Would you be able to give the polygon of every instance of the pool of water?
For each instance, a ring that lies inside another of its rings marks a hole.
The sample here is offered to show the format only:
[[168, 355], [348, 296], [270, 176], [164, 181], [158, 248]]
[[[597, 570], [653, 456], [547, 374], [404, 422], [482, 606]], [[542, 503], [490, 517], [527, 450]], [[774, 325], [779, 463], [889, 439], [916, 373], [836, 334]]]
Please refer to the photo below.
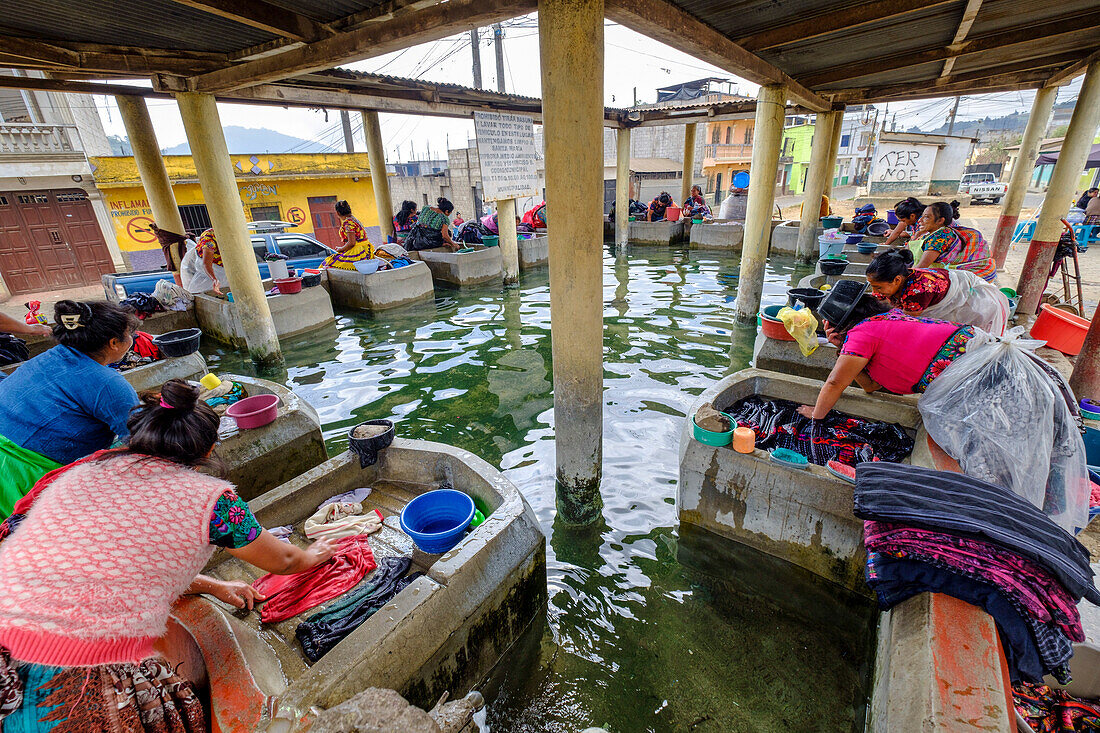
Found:
[[[692, 402], [709, 384], [750, 362], [755, 330], [735, 327], [734, 312], [739, 261], [736, 255], [663, 248], [637, 248], [618, 255], [609, 247], [604, 256], [605, 364], [603, 522], [581, 531], [555, 523], [551, 344], [548, 276], [545, 269], [523, 273], [519, 289], [437, 290], [435, 302], [380, 315], [339, 312], [336, 327], [285, 343], [286, 371], [276, 376], [318, 409], [330, 454], [346, 449], [348, 429], [366, 418], [393, 418], [400, 436], [440, 441], [468, 449], [501, 468], [531, 502], [548, 537], [549, 605], [545, 622], [540, 621], [486, 683], [489, 724], [494, 731], [576, 731], [602, 725], [610, 731], [861, 731], [870, 666], [871, 610], [858, 600], [840, 598], [807, 611], [797, 573], [733, 547], [686, 544], [677, 532], [675, 503], [680, 429]], [[771, 260], [764, 289], [767, 302], [783, 300], [789, 283], [809, 273], [790, 260]], [[235, 351], [203, 347], [208, 361], [218, 371], [252, 371]]]

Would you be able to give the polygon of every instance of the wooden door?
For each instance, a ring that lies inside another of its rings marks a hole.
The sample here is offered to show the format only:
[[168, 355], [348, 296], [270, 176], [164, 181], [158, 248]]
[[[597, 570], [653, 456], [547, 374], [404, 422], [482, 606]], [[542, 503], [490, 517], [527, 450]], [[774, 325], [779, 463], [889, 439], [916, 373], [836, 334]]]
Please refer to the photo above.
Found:
[[62, 230], [70, 249], [75, 255], [79, 268], [78, 273], [80, 284], [99, 284], [103, 274], [114, 272], [115, 268], [95, 215], [91, 202], [85, 191], [83, 190], [51, 191], [61, 216]]
[[330, 247], [342, 247], [342, 242], [339, 234], [340, 224], [339, 216], [335, 212], [334, 205], [337, 200], [336, 196], [324, 196], [320, 197], [311, 197], [307, 199], [314, 230], [314, 236], [317, 240]]

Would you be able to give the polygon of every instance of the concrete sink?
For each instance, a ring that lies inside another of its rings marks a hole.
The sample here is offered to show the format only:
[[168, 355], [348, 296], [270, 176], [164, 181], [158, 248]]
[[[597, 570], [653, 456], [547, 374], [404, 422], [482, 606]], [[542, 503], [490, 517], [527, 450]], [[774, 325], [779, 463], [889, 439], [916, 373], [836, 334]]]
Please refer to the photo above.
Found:
[[390, 270], [383, 270], [367, 275], [354, 271], [326, 267], [324, 283], [336, 305], [343, 307], [377, 311], [432, 299], [434, 294], [432, 273], [424, 262], [413, 262], [412, 265]]
[[664, 221], [658, 222], [636, 221], [629, 223], [629, 233], [628, 240], [630, 244], [666, 246], [683, 242], [687, 239], [687, 224], [684, 219], [673, 222]]
[[520, 270], [531, 269], [548, 263], [548, 236], [544, 233], [528, 239], [519, 239], [518, 244], [518, 252]]
[[417, 251], [409, 254], [423, 261], [430, 269], [434, 282], [455, 286], [475, 286], [493, 283], [500, 283], [502, 279], [502, 260], [499, 247], [488, 247], [465, 253], [450, 252], [443, 249]]
[[717, 220], [712, 222], [691, 225], [689, 241], [691, 248], [733, 250], [740, 251], [743, 242], [744, 232], [744, 222], [725, 221]]
[[[335, 319], [329, 294], [323, 287], [304, 288], [299, 294], [269, 296], [267, 300], [279, 338], [286, 338], [308, 332], [333, 323]], [[195, 295], [195, 310], [197, 322], [206, 336], [240, 348], [246, 347], [242, 323], [235, 304], [221, 297], [208, 293]], [[271, 287], [270, 281], [264, 281], [265, 288]]]

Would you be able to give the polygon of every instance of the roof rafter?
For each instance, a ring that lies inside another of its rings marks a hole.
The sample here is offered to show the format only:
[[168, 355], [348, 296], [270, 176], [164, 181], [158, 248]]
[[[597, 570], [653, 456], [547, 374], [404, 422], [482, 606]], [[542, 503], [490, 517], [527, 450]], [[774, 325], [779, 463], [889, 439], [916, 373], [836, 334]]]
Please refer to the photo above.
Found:
[[1042, 87], [1049, 75], [1049, 71], [1041, 70], [996, 76], [975, 82], [971, 81], [931, 88], [914, 89], [913, 85], [899, 85], [877, 89], [868, 89], [866, 94], [860, 98], [861, 102], [880, 102], [911, 99], [930, 99], [961, 94], [972, 95]]
[[1085, 71], [1090, 64], [1100, 60], [1100, 50], [1099, 50], [1057, 72], [1049, 78], [1044, 86], [1055, 86], [1063, 84], [1069, 81]]
[[[955, 47], [962, 43], [966, 38], [981, 8], [983, 0], [968, 0], [968, 1], [952, 42], [951, 47]], [[953, 57], [946, 58], [940, 77], [947, 77], [950, 75], [957, 57]]]
[[9, 36], [0, 36], [0, 54], [26, 59], [27, 68], [98, 71], [108, 73], [125, 73], [146, 75], [159, 72], [170, 73], [192, 73], [216, 69], [228, 63], [225, 57], [214, 54], [197, 54], [186, 52], [166, 54], [144, 49], [113, 46], [97, 46], [93, 44], [82, 44], [82, 49], [75, 49], [56, 44]]
[[954, 57], [1037, 41], [1062, 35], [1078, 33], [1086, 40], [1091, 41], [1096, 28], [1100, 23], [1100, 10], [1088, 13], [1078, 14], [1039, 24], [996, 33], [966, 41], [954, 47], [933, 47], [901, 53], [869, 62], [865, 60], [844, 64], [802, 76], [801, 81], [812, 88], [885, 71], [891, 71]]
[[176, 3], [248, 26], [301, 42], [312, 42], [332, 35], [332, 31], [323, 25], [305, 16], [261, 0], [170, 0]]
[[775, 66], [743, 48], [712, 27], [701, 22], [677, 6], [665, 0], [605, 0], [605, 17], [638, 32], [656, 39], [727, 71], [759, 84], [785, 84], [789, 98], [815, 111], [828, 111], [831, 107], [829, 102], [813, 92]]

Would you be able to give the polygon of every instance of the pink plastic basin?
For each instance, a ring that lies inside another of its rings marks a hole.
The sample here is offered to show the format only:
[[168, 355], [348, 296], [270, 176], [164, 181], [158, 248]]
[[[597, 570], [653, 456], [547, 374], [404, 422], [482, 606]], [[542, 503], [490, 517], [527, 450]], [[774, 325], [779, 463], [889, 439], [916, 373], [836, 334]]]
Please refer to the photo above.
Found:
[[1089, 321], [1046, 304], [1043, 304], [1039, 315], [1031, 329], [1030, 334], [1033, 338], [1046, 341], [1048, 346], [1070, 356], [1075, 356], [1080, 352], [1087, 332], [1089, 328]]
[[280, 401], [278, 396], [273, 394], [264, 394], [245, 398], [229, 406], [225, 413], [234, 419], [240, 429], [254, 429], [271, 423], [276, 419], [278, 407]]
[[681, 215], [681, 208], [674, 206], [668, 206], [666, 209], [665, 216], [668, 221], [673, 222], [678, 221]]

